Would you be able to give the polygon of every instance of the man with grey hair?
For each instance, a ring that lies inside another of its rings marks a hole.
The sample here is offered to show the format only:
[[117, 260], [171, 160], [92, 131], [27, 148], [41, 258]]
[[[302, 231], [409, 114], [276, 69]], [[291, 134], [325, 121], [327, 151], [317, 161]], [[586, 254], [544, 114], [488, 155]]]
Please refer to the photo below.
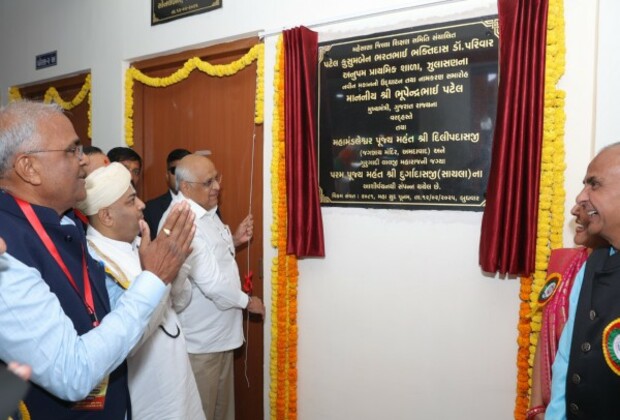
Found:
[[569, 301], [569, 314], [558, 345], [558, 351], [553, 367], [551, 400], [544, 418], [557, 419], [620, 419], [620, 405], [616, 402], [620, 391], [620, 255], [617, 251], [620, 247], [620, 172], [620, 142], [602, 149], [589, 165], [584, 180], [584, 187], [577, 197], [577, 203], [583, 207], [590, 217], [590, 222], [587, 228], [589, 235], [598, 235], [608, 241], [611, 246], [594, 250], [575, 278]]
[[169, 206], [172, 199], [177, 193], [176, 179], [175, 176], [176, 164], [184, 157], [192, 153], [189, 150], [180, 148], [172, 150], [167, 156], [166, 161], [166, 168], [167, 166], [165, 177], [168, 190], [164, 194], [146, 202], [144, 212], [144, 218], [150, 228], [152, 238], [154, 238], [157, 233], [159, 223], [163, 214]]
[[187, 348], [206, 416], [210, 420], [235, 420], [234, 402], [233, 351], [243, 344], [242, 309], [264, 316], [265, 308], [260, 298], [242, 293], [239, 272], [235, 259], [235, 248], [249, 240], [252, 236], [253, 222], [251, 215], [245, 218], [233, 237], [228, 227], [222, 223], [216, 213], [222, 178], [211, 161], [207, 157], [194, 154], [185, 157], [177, 164], [176, 177], [179, 192], [170, 205], [188, 201], [195, 216], [196, 234], [192, 245], [193, 250], [186, 263], [190, 266], [189, 278], [192, 285], [192, 297], [188, 306], [178, 313], [186, 337]]
[[84, 163], [81, 144], [71, 123], [58, 106], [28, 101], [18, 101], [0, 109], [0, 235], [6, 243], [7, 251], [0, 260], [0, 360], [24, 363], [32, 367], [32, 386], [25, 400], [25, 409], [31, 418], [57, 418], [124, 419], [129, 411], [125, 357], [140, 337], [150, 317], [190, 251], [190, 242], [193, 235], [193, 219], [186, 206], [177, 207], [166, 222], [170, 235], [163, 235], [150, 242], [147, 225], [141, 221], [140, 227], [145, 239], [139, 251], [143, 271], [119, 301], [116, 309], [111, 312], [103, 268], [87, 254], [84, 230], [72, 210], [78, 201], [85, 198]]

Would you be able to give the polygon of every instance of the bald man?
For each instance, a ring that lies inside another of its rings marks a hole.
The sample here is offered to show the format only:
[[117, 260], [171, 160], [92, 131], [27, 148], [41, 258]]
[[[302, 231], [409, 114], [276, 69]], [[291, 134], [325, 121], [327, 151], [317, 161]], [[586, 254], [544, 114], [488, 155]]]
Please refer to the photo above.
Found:
[[188, 351], [206, 415], [209, 420], [235, 420], [234, 399], [233, 350], [241, 346], [244, 340], [242, 324], [242, 310], [246, 308], [250, 312], [264, 316], [265, 309], [261, 299], [242, 292], [238, 267], [235, 260], [235, 247], [247, 242], [251, 238], [253, 226], [252, 216], [248, 216], [240, 225], [233, 238], [228, 227], [222, 223], [216, 212], [218, 204], [222, 177], [211, 160], [204, 156], [194, 154], [186, 156], [176, 166], [176, 179], [179, 192], [170, 205], [187, 201], [195, 216], [196, 233], [192, 246], [193, 250], [186, 263], [190, 266], [189, 276], [192, 286], [192, 297], [189, 305], [179, 313], [182, 327], [186, 335]]
[[594, 250], [575, 278], [570, 297], [568, 318], [558, 345], [558, 351], [553, 367], [551, 400], [544, 418], [557, 419], [620, 419], [620, 405], [617, 398], [620, 392], [620, 255], [617, 251], [620, 247], [620, 151], [620, 143], [616, 143], [603, 149], [589, 164], [584, 181], [584, 188], [577, 197], [577, 203], [584, 208], [590, 217], [587, 229], [590, 235], [598, 235], [608, 241], [611, 246]]
[[173, 149], [168, 155], [166, 160], [167, 168], [165, 176], [166, 182], [168, 187], [168, 191], [162, 195], [146, 202], [144, 212], [144, 218], [151, 230], [151, 235], [153, 239], [157, 233], [159, 223], [163, 214], [169, 206], [173, 198], [177, 193], [175, 173], [177, 163], [184, 157], [192, 153], [185, 149]]

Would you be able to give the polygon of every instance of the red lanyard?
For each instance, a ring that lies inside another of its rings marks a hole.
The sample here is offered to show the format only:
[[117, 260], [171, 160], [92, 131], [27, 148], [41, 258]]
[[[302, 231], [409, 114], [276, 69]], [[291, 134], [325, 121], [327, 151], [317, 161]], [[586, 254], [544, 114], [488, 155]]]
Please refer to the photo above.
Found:
[[59, 253], [55, 245], [47, 233], [33, 209], [30, 203], [15, 197], [13, 197], [29, 222], [49, 252], [58, 264], [66, 276], [78, 295], [82, 298], [84, 304], [91, 318], [94, 328], [100, 324], [96, 314], [88, 272], [84, 249], [82, 246], [82, 268], [84, 283], [84, 297], [82, 297], [75, 281]]

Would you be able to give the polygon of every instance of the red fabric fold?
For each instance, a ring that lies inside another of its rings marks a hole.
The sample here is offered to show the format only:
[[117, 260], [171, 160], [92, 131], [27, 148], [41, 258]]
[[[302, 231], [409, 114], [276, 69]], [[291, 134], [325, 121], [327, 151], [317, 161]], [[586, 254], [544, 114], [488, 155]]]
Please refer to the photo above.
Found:
[[543, 401], [545, 407], [549, 405], [551, 392], [552, 366], [556, 356], [560, 337], [568, 317], [570, 295], [575, 278], [582, 266], [586, 263], [589, 254], [587, 248], [563, 249], [552, 250], [547, 271], [548, 277], [555, 273], [561, 275], [561, 279], [552, 296], [544, 307], [540, 332], [538, 340], [538, 344], [541, 348], [538, 354], [539, 360], [541, 384]]
[[500, 75], [496, 124], [493, 143], [492, 158], [481, 230], [479, 261], [481, 268], [486, 272], [517, 275], [529, 275], [534, 271], [543, 124], [546, 38], [548, 0], [498, 0], [500, 34], [500, 54], [499, 61]]
[[318, 34], [304, 27], [284, 31], [285, 79], [285, 134], [287, 197], [287, 253], [302, 257], [325, 256], [322, 217], [318, 189], [316, 134], [316, 98], [317, 80]]

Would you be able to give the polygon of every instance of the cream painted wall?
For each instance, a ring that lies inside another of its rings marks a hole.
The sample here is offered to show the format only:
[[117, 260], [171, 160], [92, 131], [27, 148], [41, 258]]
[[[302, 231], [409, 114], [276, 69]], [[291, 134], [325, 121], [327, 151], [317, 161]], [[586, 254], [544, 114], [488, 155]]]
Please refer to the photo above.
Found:
[[[300, 262], [299, 313], [299, 420], [386, 419], [511, 419], [515, 392], [516, 327], [518, 311], [518, 281], [486, 277], [479, 271], [477, 254], [481, 214], [465, 212], [405, 211], [325, 208], [324, 213], [327, 258]], [[270, 173], [272, 90], [275, 30], [302, 24], [313, 26], [323, 39], [380, 30], [387, 27], [415, 25], [452, 16], [464, 17], [474, 11], [493, 9], [493, 0], [463, 0], [444, 6], [406, 10], [394, 14], [374, 13], [373, 17], [348, 20], [332, 25], [328, 22], [389, 8], [425, 3], [363, 0], [272, 1], [226, 0], [222, 9], [151, 28], [149, 1], [28, 0], [14, 1], [0, 0], [0, 95], [4, 104], [8, 86], [32, 83], [91, 69], [93, 76], [93, 143], [106, 149], [123, 143], [123, 72], [129, 61], [219, 42], [266, 30], [266, 66], [264, 232], [270, 232]], [[597, 0], [566, 0], [567, 68], [562, 84], [567, 93], [567, 210], [577, 191], [592, 150], [596, 106], [601, 108], [595, 97]], [[59, 66], [35, 72], [34, 55], [58, 49]], [[266, 318], [266, 367], [269, 359], [270, 317]], [[274, 254], [267, 236], [263, 247], [267, 262]], [[265, 301], [269, 305], [269, 270], [265, 270]], [[566, 221], [566, 243], [570, 244], [570, 223]], [[265, 387], [265, 408], [269, 410], [268, 391]]]

